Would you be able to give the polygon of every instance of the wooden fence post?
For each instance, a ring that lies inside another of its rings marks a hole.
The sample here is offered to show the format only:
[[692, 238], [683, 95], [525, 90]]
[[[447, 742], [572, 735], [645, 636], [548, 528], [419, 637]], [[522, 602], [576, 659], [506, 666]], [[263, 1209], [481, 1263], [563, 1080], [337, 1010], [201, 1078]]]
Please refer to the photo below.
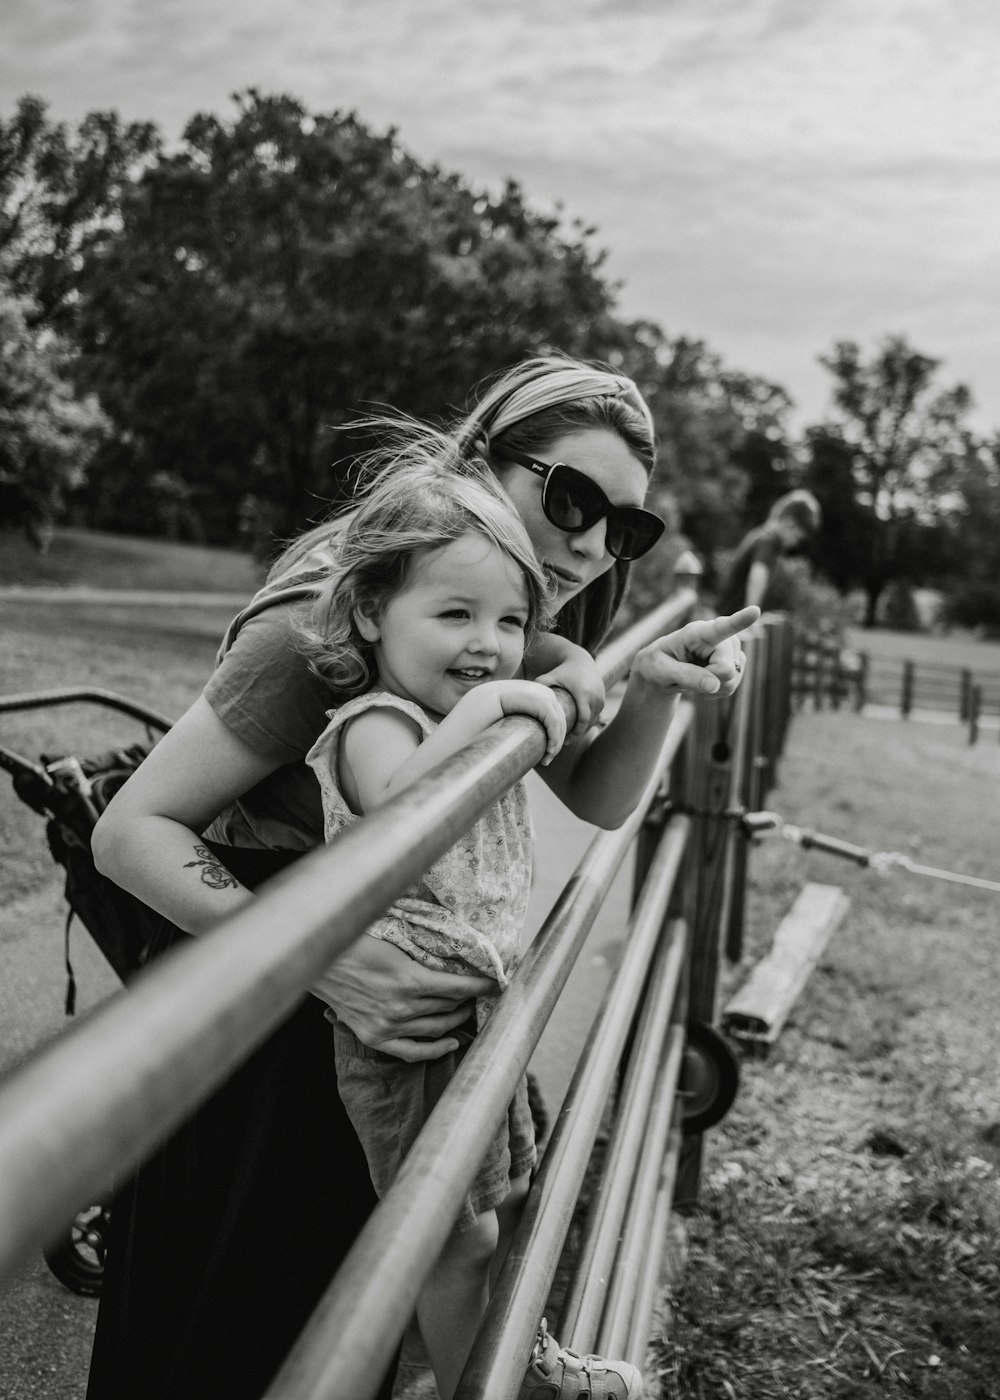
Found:
[[912, 709], [915, 674], [915, 663], [909, 660], [904, 660], [903, 665], [900, 706], [901, 718], [909, 718]]
[[735, 699], [735, 735], [733, 747], [733, 769], [730, 800], [731, 842], [727, 867], [727, 886], [725, 892], [725, 954], [730, 963], [737, 963], [742, 956], [746, 895], [748, 840], [735, 826], [736, 812], [743, 810], [759, 810], [764, 789], [762, 766], [766, 761], [763, 757], [763, 710], [766, 697], [767, 633], [759, 624], [744, 639], [747, 671], [744, 683]]
[[[692, 815], [692, 827], [686, 851], [683, 875], [675, 890], [680, 913], [688, 924], [687, 1019], [714, 1023], [718, 1013], [718, 975], [721, 958], [722, 904], [725, 868], [730, 836], [730, 823], [725, 816], [730, 800], [732, 753], [729, 735], [732, 700], [713, 702], [696, 700], [694, 717], [679, 761], [674, 768], [672, 794]], [[677, 1198], [684, 1202], [697, 1200], [702, 1154], [702, 1136], [685, 1138], [678, 1174]]]
[[972, 671], [964, 667], [960, 673], [959, 708], [959, 721], [963, 722], [969, 720], [972, 682]]
[[855, 712], [861, 712], [867, 702], [868, 690], [868, 681], [870, 662], [870, 654], [866, 651], [861, 651], [859, 655], [859, 668], [856, 680], [854, 707]]
[[982, 701], [982, 688], [978, 685], [972, 685], [970, 689], [968, 717], [969, 725], [968, 742], [970, 746], [977, 744], [979, 730], [979, 723]]

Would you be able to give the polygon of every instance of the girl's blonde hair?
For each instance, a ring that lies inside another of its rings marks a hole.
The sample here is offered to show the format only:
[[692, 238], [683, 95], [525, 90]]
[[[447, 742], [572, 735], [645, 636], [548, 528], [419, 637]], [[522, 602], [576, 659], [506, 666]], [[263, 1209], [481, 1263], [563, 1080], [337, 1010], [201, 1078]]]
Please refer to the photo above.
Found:
[[[441, 460], [459, 471], [463, 462], [495, 470], [504, 463], [504, 446], [543, 457], [550, 444], [569, 432], [603, 428], [618, 435], [648, 473], [653, 471], [656, 456], [655, 431], [651, 412], [635, 382], [612, 368], [555, 354], [531, 358], [500, 375], [480, 393], [473, 409], [436, 440], [447, 445]], [[625, 594], [629, 572], [629, 563], [616, 559], [613, 566], [560, 608], [552, 626], [556, 632], [594, 652], [604, 638]], [[340, 526], [335, 519], [321, 523], [290, 542], [269, 571], [267, 588], [325, 577]]]
[[331, 547], [331, 563], [307, 618], [299, 626], [301, 645], [313, 668], [343, 699], [366, 690], [377, 677], [373, 648], [357, 629], [356, 612], [377, 617], [390, 599], [404, 589], [416, 558], [472, 532], [482, 536], [516, 564], [523, 578], [528, 615], [524, 646], [547, 625], [551, 590], [521, 519], [486, 464], [474, 456], [459, 453], [452, 437], [404, 419], [367, 420], [365, 426], [380, 431], [383, 446], [363, 459], [359, 508]]

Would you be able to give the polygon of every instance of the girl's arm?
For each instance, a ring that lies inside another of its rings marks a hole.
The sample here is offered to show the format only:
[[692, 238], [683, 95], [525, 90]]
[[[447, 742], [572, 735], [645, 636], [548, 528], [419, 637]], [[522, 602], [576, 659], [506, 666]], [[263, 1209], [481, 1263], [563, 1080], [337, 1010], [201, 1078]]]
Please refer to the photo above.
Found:
[[465, 695], [427, 738], [423, 739], [416, 722], [400, 711], [387, 707], [370, 708], [346, 724], [340, 747], [340, 781], [353, 809], [360, 814], [373, 810], [437, 766], [506, 715], [527, 713], [541, 722], [547, 733], [547, 761], [557, 754], [565, 738], [565, 717], [550, 688], [528, 681], [510, 680], [484, 683]]
[[590, 740], [568, 744], [553, 763], [539, 772], [542, 778], [573, 813], [593, 824], [611, 829], [620, 826], [632, 812], [645, 787], [675, 711], [677, 696], [684, 692], [721, 697], [733, 693], [742, 678], [737, 666], [741, 653], [737, 635], [758, 619], [759, 608], [745, 608], [729, 617], [691, 623], [637, 652], [621, 706], [611, 723]]

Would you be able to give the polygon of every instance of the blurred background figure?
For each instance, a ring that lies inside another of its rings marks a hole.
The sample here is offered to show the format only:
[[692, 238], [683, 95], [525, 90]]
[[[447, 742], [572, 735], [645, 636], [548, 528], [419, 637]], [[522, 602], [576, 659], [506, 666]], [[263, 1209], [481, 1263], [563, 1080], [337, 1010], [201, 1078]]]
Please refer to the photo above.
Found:
[[748, 605], [757, 605], [764, 611], [782, 607], [782, 560], [801, 549], [816, 533], [821, 523], [821, 511], [818, 501], [809, 491], [797, 489], [782, 496], [774, 503], [765, 522], [749, 531], [737, 547], [719, 589], [717, 608], [721, 615]]

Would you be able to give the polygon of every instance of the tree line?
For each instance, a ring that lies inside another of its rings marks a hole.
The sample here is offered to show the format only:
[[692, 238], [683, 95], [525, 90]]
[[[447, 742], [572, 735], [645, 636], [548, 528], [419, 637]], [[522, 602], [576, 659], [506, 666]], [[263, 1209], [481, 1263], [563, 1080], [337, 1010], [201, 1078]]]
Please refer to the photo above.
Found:
[[51, 120], [42, 100], [24, 96], [0, 129], [0, 517], [43, 542], [53, 522], [68, 518], [93, 527], [264, 548], [321, 515], [343, 492], [351, 462], [366, 445], [351, 421], [383, 404], [432, 420], [462, 411], [462, 393], [504, 365], [551, 348], [610, 363], [636, 378], [652, 407], [661, 444], [656, 503], [712, 567], [784, 491], [801, 484], [816, 492], [825, 512], [814, 561], [839, 590], [863, 589], [871, 622], [888, 592], [931, 581], [944, 588], [954, 621], [1000, 629], [1000, 434], [977, 436], [968, 425], [972, 397], [963, 385], [941, 386], [939, 362], [890, 336], [867, 357], [849, 340], [820, 357], [831, 376], [831, 411], [796, 437], [787, 426], [792, 400], [780, 385], [730, 368], [699, 338], [668, 335], [655, 321], [623, 319], [593, 227], [538, 212], [515, 181], [491, 193], [406, 151], [394, 131], [375, 133], [352, 112], [310, 113], [295, 99], [249, 91], [237, 96], [230, 117], [197, 114], [171, 146], [152, 123], [125, 123], [113, 112], [93, 112], [75, 127]]

